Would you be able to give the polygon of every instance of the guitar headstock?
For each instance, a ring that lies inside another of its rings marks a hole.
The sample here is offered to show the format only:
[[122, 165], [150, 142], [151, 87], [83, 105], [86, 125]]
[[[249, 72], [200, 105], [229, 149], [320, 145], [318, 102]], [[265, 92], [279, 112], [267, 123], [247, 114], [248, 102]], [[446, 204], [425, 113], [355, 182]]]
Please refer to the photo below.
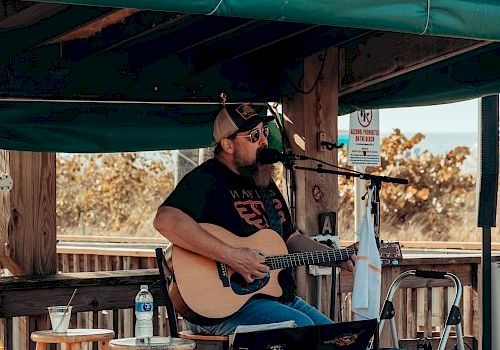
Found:
[[13, 186], [13, 182], [12, 178], [9, 174], [3, 173], [1, 174], [0, 175], [0, 192], [7, 192], [11, 190]]

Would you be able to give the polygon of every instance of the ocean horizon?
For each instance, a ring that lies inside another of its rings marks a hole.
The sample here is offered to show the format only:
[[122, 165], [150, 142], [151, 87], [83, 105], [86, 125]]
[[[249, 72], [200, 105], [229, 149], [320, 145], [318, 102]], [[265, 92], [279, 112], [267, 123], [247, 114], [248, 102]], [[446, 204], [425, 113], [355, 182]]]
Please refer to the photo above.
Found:
[[[440, 154], [444, 154], [458, 146], [467, 146], [471, 151], [477, 149], [477, 143], [478, 137], [477, 133], [439, 133], [434, 132], [430, 133], [422, 133], [426, 137], [413, 148], [414, 153], [420, 153], [426, 150], [436, 155]], [[338, 143], [343, 143], [346, 147], [348, 143], [348, 131], [340, 131], [338, 137]], [[417, 133], [402, 133], [409, 139]], [[381, 135], [381, 140], [385, 137], [390, 135], [392, 133], [384, 132]]]
[[[477, 133], [473, 132], [459, 133], [449, 133], [445, 132], [441, 133], [433, 132], [426, 133], [422, 132], [426, 137], [419, 143], [412, 148], [411, 153], [417, 155], [422, 153], [428, 151], [434, 155], [444, 155], [456, 147], [461, 146], [465, 146], [469, 148], [470, 154], [462, 166], [462, 170], [468, 172], [475, 172], [477, 167], [477, 159], [478, 137]], [[348, 144], [348, 131], [341, 130], [343, 131], [339, 131], [338, 140], [338, 144], [343, 143], [346, 148]], [[402, 132], [409, 139], [414, 136], [417, 132], [409, 133]], [[381, 140], [385, 137], [390, 135], [392, 133], [384, 132], [381, 135]]]

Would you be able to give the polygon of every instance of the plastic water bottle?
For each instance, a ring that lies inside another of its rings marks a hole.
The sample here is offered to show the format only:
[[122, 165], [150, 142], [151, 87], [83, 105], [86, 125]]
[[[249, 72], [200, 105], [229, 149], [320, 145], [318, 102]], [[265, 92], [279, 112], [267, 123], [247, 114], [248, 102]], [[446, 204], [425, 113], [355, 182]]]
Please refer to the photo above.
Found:
[[140, 290], [136, 296], [135, 301], [135, 313], [136, 317], [135, 330], [135, 338], [141, 339], [153, 337], [153, 299], [152, 295], [148, 290], [148, 285], [141, 285]]

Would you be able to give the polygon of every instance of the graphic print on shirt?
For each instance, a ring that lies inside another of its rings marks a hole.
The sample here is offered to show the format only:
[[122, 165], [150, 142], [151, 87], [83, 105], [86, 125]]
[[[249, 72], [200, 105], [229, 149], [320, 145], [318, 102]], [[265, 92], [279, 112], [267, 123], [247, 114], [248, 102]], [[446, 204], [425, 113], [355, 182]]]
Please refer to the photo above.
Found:
[[[246, 223], [255, 227], [258, 229], [262, 229], [269, 228], [269, 224], [265, 212], [265, 208], [259, 193], [255, 190], [230, 190], [231, 197], [232, 197], [234, 206], [242, 219], [244, 219]], [[285, 214], [282, 209], [283, 205], [279, 199], [275, 198], [274, 197], [273, 202], [280, 218], [281, 223], [285, 222]]]

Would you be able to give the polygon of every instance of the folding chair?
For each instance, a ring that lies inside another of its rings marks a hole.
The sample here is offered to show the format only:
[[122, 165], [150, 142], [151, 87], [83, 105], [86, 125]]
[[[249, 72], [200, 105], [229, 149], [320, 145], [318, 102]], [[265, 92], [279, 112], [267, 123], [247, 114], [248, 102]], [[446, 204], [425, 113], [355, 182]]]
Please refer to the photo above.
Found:
[[177, 315], [168, 293], [168, 282], [165, 276], [165, 272], [167, 268], [164, 249], [160, 247], [155, 249], [160, 281], [160, 287], [162, 291], [162, 295], [166, 306], [168, 319], [169, 319], [169, 328], [171, 337], [176, 337], [193, 340], [195, 341], [197, 345], [196, 350], [228, 350], [229, 346], [229, 341], [227, 336], [211, 336], [196, 334], [194, 334], [190, 331], [178, 331], [177, 322]]

